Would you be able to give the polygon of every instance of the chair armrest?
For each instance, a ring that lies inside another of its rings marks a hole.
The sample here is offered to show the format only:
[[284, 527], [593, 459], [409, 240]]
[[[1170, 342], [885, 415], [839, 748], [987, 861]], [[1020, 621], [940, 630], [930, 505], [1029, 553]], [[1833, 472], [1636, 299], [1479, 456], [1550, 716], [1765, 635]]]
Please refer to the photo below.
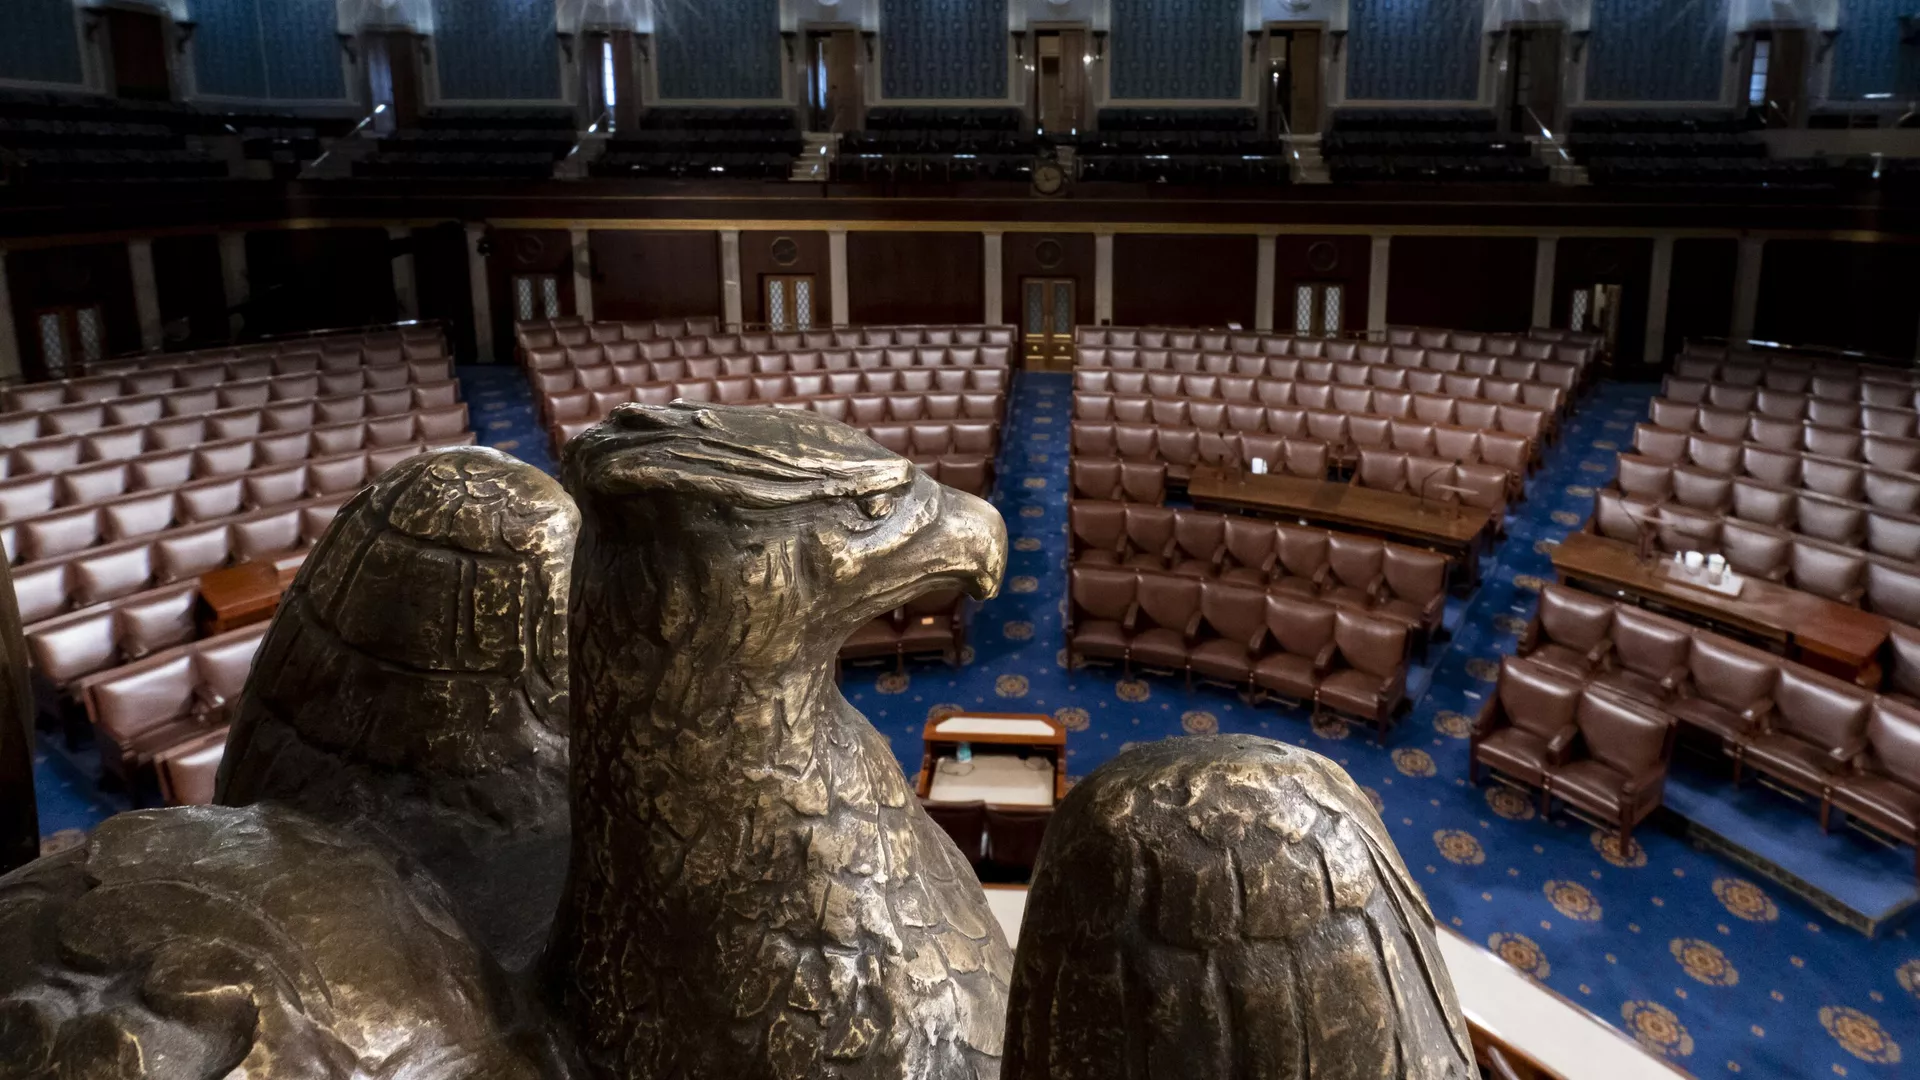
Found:
[[1245, 646], [1248, 656], [1258, 656], [1269, 632], [1266, 627], [1262, 626], [1254, 634]]
[[1471, 730], [1471, 735], [1476, 738], [1482, 738], [1496, 730], [1496, 719], [1499, 704], [1497, 696], [1485, 701], [1480, 711], [1474, 720]]
[[1848, 590], [1839, 598], [1839, 602], [1854, 606], [1858, 605], [1865, 592], [1864, 588], [1857, 586]]
[[1261, 574], [1263, 578], [1271, 578], [1277, 563], [1277, 554], [1270, 553], [1262, 562], [1259, 568]]
[[1323, 564], [1310, 579], [1316, 590], [1323, 589], [1331, 574], [1331, 568], [1330, 564]]
[[1314, 668], [1316, 672], [1325, 672], [1331, 665], [1337, 646], [1330, 641], [1314, 658]]
[[1830, 758], [1838, 764], [1843, 765], [1854, 764], [1867, 748], [1868, 743], [1864, 736], [1857, 736], [1839, 747], [1833, 748], [1829, 754]]
[[1202, 621], [1202, 615], [1197, 609], [1183, 629], [1183, 637], [1190, 642], [1197, 636], [1198, 629]]
[[1376, 603], [1389, 597], [1391, 592], [1383, 575], [1376, 575], [1367, 585], [1364, 592], [1372, 601]]
[[1140, 608], [1137, 602], [1132, 602], [1122, 618], [1122, 629], [1131, 634], [1135, 629]]
[[1549, 762], [1555, 765], [1563, 764], [1573, 744], [1578, 739], [1578, 727], [1568, 727], [1557, 733], [1548, 743], [1546, 749]]
[[1672, 668], [1660, 681], [1660, 686], [1664, 689], [1671, 691], [1675, 690], [1684, 684], [1690, 685], [1688, 678], [1688, 668], [1683, 665]]
[[1741, 718], [1751, 724], [1765, 729], [1774, 712], [1774, 701], [1770, 698], [1765, 698], [1740, 711]]
[[1606, 638], [1597, 644], [1587, 652], [1586, 656], [1589, 662], [1597, 666], [1601, 665], [1611, 653], [1613, 646], [1611, 638]]
[[1518, 654], [1523, 655], [1531, 651], [1537, 646], [1541, 631], [1541, 625], [1537, 616], [1529, 621], [1516, 646]]

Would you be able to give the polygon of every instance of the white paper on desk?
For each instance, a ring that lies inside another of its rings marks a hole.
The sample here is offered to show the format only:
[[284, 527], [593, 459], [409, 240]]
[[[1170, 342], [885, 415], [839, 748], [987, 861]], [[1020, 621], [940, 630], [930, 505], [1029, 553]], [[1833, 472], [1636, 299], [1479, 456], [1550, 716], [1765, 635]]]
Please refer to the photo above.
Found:
[[1249, 472], [1255, 475], [1266, 475], [1268, 472], [1268, 463], [1265, 458], [1256, 457], [1249, 460]]

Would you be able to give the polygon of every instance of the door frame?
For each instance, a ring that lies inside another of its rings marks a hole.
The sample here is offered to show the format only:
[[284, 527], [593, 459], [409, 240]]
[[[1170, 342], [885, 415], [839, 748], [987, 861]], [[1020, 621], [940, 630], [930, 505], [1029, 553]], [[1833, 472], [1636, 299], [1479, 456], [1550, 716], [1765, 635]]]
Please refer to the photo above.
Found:
[[[1076, 352], [1075, 340], [1078, 326], [1077, 309], [1081, 285], [1076, 275], [1044, 274], [1022, 275], [1018, 280], [1019, 314], [1019, 347], [1022, 366], [1030, 370], [1071, 370]], [[1027, 297], [1029, 286], [1036, 282], [1043, 283], [1043, 318], [1059, 310], [1052, 305], [1055, 287], [1063, 283], [1071, 290], [1067, 306], [1069, 326], [1063, 334], [1048, 328], [1036, 336], [1027, 331]]]
[[813, 130], [810, 83], [812, 60], [808, 46], [813, 35], [849, 32], [854, 35], [854, 93], [858, 94], [852, 113], [853, 131], [863, 128], [872, 97], [868, 90], [873, 67], [868, 61], [873, 46], [857, 22], [805, 20], [797, 24], [793, 62], [797, 69], [790, 72], [791, 84], [799, 91], [792, 99], [801, 117], [803, 131]]
[[[1331, 97], [1329, 83], [1333, 65], [1329, 50], [1331, 34], [1326, 20], [1281, 20], [1263, 22], [1258, 49], [1254, 80], [1259, 83], [1255, 96], [1262, 126], [1269, 123], [1264, 81], [1272, 66], [1275, 34], [1310, 30], [1319, 32], [1320, 38], [1317, 59], [1316, 84], [1318, 88], [1318, 100], [1313, 131], [1304, 134], [1317, 135], [1325, 131]], [[1268, 130], [1270, 136], [1282, 134]], [[1288, 128], [1294, 127], [1289, 119]]]
[[1027, 131], [1036, 130], [1040, 124], [1038, 42], [1040, 34], [1077, 31], [1083, 34], [1083, 56], [1093, 56], [1092, 63], [1081, 62], [1082, 96], [1083, 111], [1081, 133], [1097, 130], [1097, 116], [1101, 103], [1096, 97], [1100, 82], [1095, 76], [1096, 66], [1104, 62], [1104, 52], [1096, 52], [1095, 30], [1090, 19], [1029, 20], [1024, 32], [1019, 35], [1021, 48], [1035, 68], [1030, 75], [1024, 72], [1022, 64], [1016, 64], [1015, 71]]
[[[1501, 37], [1500, 49], [1508, 61], [1505, 72], [1495, 68], [1490, 76], [1493, 92], [1492, 103], [1498, 123], [1503, 130], [1511, 124], [1512, 95], [1518, 67], [1512, 61], [1517, 41], [1513, 31], [1553, 30], [1558, 32], [1557, 51], [1558, 57], [1554, 115], [1538, 118], [1550, 130], [1559, 131], [1562, 117], [1570, 107], [1572, 98], [1567, 84], [1574, 65], [1572, 54], [1573, 36], [1565, 19], [1507, 20], [1498, 31]], [[1538, 135], [1536, 131], [1518, 129], [1512, 133], [1523, 136]]]

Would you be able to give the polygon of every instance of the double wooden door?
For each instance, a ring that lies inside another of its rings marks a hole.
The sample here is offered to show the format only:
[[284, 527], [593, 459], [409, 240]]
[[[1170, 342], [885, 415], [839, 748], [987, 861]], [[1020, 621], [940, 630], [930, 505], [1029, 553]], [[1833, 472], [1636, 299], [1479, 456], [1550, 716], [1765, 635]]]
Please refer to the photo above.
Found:
[[1076, 281], [1070, 278], [1030, 278], [1023, 279], [1022, 336], [1026, 366], [1033, 369], [1066, 370], [1072, 367], [1074, 359]]

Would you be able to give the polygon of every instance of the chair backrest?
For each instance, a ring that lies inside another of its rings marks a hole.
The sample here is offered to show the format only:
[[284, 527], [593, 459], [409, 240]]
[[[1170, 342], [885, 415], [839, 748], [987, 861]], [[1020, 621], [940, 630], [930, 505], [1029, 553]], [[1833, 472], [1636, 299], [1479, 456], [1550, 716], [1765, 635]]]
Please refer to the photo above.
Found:
[[1331, 605], [1274, 592], [1268, 595], [1266, 605], [1267, 629], [1274, 639], [1287, 653], [1311, 658], [1316, 657], [1334, 641], [1336, 611]]
[[994, 863], [1006, 866], [1031, 868], [1035, 865], [1052, 811], [1052, 807], [1036, 808], [988, 805], [984, 811], [988, 856]]
[[1277, 525], [1279, 564], [1287, 575], [1304, 578], [1314, 578], [1328, 564], [1329, 534], [1322, 530], [1308, 527]]
[[1335, 641], [1341, 655], [1351, 667], [1385, 679], [1403, 668], [1406, 652], [1407, 626], [1394, 621], [1370, 617], [1342, 609], [1335, 612]]
[[1862, 737], [1875, 696], [1857, 687], [1795, 664], [1782, 664], [1773, 694], [1775, 713], [1773, 725], [1827, 750], [1834, 750], [1845, 746]]
[[947, 802], [922, 799], [921, 804], [928, 815], [953, 841], [970, 864], [977, 864], [982, 860], [986, 821], [986, 803], [981, 801]]
[[1136, 596], [1142, 613], [1156, 626], [1185, 635], [1199, 611], [1201, 580], [1197, 578], [1148, 572], [1141, 575]]
[[1698, 695], [1703, 699], [1733, 710], [1742, 710], [1767, 697], [1775, 688], [1780, 665], [1756, 651], [1743, 648], [1712, 634], [1696, 633], [1693, 638], [1688, 659], [1689, 677]]
[[1382, 571], [1389, 589], [1398, 598], [1418, 604], [1424, 604], [1445, 593], [1448, 559], [1437, 553], [1388, 543], [1384, 548]]
[[1583, 689], [1580, 685], [1557, 676], [1539, 665], [1518, 657], [1503, 657], [1498, 678], [1497, 692], [1502, 710], [1513, 725], [1548, 740], [1575, 723], [1575, 711]]
[[1203, 621], [1218, 637], [1246, 647], [1251, 651], [1266, 631], [1267, 593], [1262, 587], [1206, 579], [1202, 582], [1201, 609]]
[[1684, 668], [1688, 661], [1691, 639], [1687, 632], [1655, 616], [1651, 616], [1632, 608], [1618, 607], [1615, 612], [1612, 633], [1614, 655], [1625, 669], [1645, 676], [1660, 678], [1677, 669]]
[[1616, 695], [1589, 691], [1580, 695], [1576, 718], [1581, 736], [1591, 757], [1630, 777], [1641, 775], [1671, 758], [1675, 723], [1671, 718], [1647, 711]]
[[1559, 585], [1548, 585], [1540, 594], [1539, 618], [1541, 629], [1550, 641], [1583, 652], [1590, 650], [1607, 639], [1612, 626], [1614, 606], [1612, 602]]
[[1074, 566], [1070, 572], [1069, 592], [1073, 605], [1098, 619], [1121, 621], [1135, 602], [1139, 575], [1131, 570], [1090, 566]]
[[1912, 789], [1920, 792], [1920, 708], [1882, 696], [1875, 703], [1868, 720], [1866, 734], [1871, 751], [1870, 766], [1882, 773], [1893, 777]]

